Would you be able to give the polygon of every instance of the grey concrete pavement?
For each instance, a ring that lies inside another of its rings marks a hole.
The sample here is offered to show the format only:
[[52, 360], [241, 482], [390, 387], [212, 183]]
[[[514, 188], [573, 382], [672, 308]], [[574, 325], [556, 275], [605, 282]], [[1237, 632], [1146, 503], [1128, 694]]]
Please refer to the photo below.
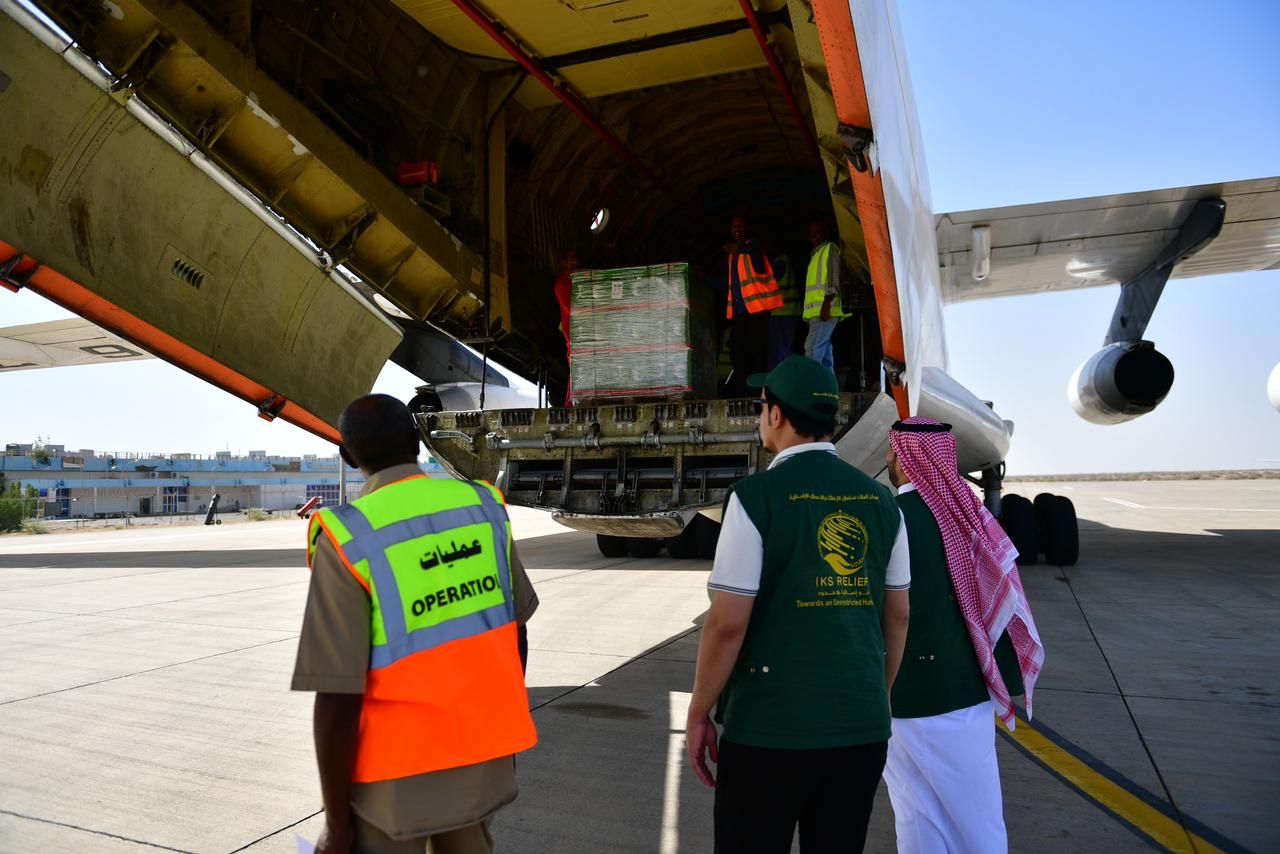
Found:
[[[164, 528], [0, 538], [0, 851], [294, 851], [294, 832], [315, 838], [322, 820], [310, 740], [310, 696], [287, 691], [307, 581], [301, 558], [302, 522], [284, 520], [207, 528]], [[1083, 519], [1082, 561], [1076, 568], [1026, 567], [1022, 573], [1049, 655], [1035, 705], [1035, 722], [1111, 779], [1140, 792], [1224, 851], [1279, 849], [1280, 757], [1280, 578], [1280, 481], [1053, 484], [1044, 488], [1073, 498]], [[532, 624], [529, 686], [541, 743], [519, 760], [523, 794], [494, 824], [501, 851], [709, 851], [712, 797], [685, 768], [682, 733], [709, 564], [695, 561], [602, 559], [589, 536], [567, 532], [540, 514], [514, 511], [519, 548], [543, 603]], [[1015, 851], [1137, 851], [1151, 847], [1136, 829], [1001, 737], [999, 743], [1011, 846]], [[872, 823], [868, 851], [893, 851], [892, 813], [882, 792]], [[1034, 496], [1035, 484], [1017, 484], [1016, 490]]]

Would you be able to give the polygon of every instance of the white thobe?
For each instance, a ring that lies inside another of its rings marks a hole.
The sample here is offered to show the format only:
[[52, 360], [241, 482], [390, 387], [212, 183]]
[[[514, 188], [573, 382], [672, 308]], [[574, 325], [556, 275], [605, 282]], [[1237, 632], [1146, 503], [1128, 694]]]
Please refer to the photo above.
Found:
[[899, 854], [1001, 854], [1008, 849], [995, 744], [995, 717], [990, 700], [977, 705], [936, 716], [893, 719], [884, 775], [894, 812]]

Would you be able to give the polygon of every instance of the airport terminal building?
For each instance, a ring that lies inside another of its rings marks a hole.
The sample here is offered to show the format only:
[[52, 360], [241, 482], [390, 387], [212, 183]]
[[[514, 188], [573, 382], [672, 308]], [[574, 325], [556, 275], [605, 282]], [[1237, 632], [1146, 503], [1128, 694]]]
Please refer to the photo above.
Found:
[[[264, 451], [251, 451], [242, 457], [226, 451], [207, 456], [188, 453], [107, 453], [84, 449], [69, 451], [62, 445], [7, 444], [0, 466], [5, 482], [35, 487], [40, 497], [36, 514], [49, 518], [92, 518], [127, 514], [147, 516], [206, 512], [213, 495], [218, 493], [220, 513], [259, 508], [266, 510], [293, 510], [318, 495], [328, 507], [338, 504], [338, 455], [322, 457], [312, 454], [299, 457], [270, 456]], [[359, 470], [348, 467], [346, 473], [348, 496], [357, 496], [365, 478]]]

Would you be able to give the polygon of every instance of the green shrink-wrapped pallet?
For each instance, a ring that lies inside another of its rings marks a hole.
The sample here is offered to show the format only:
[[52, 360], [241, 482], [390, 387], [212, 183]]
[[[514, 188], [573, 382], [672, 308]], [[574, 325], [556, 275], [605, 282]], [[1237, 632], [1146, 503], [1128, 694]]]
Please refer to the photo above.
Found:
[[687, 262], [624, 268], [580, 271], [572, 276], [570, 340], [570, 399], [573, 405], [613, 401], [711, 398], [715, 396], [713, 326], [703, 288], [695, 288]]

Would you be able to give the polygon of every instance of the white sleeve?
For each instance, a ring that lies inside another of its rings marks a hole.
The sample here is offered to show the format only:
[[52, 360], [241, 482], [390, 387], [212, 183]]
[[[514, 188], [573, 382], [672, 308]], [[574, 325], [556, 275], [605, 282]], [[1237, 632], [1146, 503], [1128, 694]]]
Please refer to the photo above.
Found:
[[885, 585], [888, 590], [900, 590], [909, 588], [911, 579], [909, 546], [905, 521], [899, 510], [900, 515], [898, 530], [894, 545], [891, 552], [887, 568]]
[[747, 596], [755, 596], [758, 592], [761, 580], [763, 560], [763, 541], [758, 531], [735, 494], [730, 497], [724, 513], [712, 570], [708, 583], [709, 589]]

